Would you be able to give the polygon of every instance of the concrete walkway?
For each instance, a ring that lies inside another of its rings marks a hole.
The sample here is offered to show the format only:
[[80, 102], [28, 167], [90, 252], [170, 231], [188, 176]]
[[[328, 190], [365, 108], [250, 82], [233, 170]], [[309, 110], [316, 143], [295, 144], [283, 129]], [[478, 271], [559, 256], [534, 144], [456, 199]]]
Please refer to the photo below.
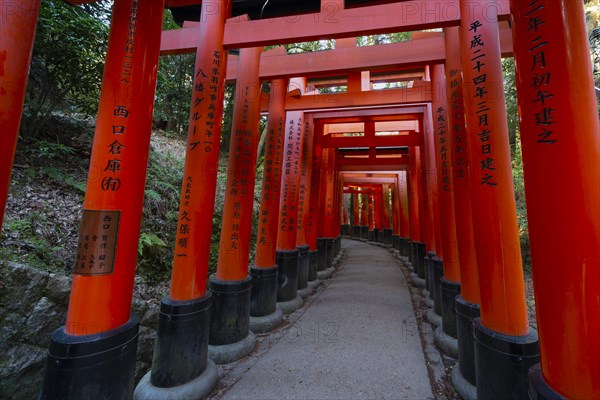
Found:
[[234, 399], [432, 399], [433, 397], [418, 329], [406, 281], [397, 263], [386, 249], [353, 240], [343, 240], [342, 245], [347, 251], [347, 259], [339, 272], [321, 286], [304, 307], [290, 316], [290, 324], [279, 331], [262, 337], [258, 350], [235, 368], [237, 376], [229, 379], [228, 388], [222, 388], [215, 398]]

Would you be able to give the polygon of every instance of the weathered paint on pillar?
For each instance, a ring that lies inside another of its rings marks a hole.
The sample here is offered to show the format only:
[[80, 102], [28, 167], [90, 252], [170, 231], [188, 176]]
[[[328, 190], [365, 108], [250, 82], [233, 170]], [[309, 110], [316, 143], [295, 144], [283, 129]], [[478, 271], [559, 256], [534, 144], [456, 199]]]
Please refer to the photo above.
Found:
[[152, 115], [158, 63], [163, 11], [163, 0], [152, 0], [141, 5], [139, 0], [119, 0], [114, 3], [109, 41], [93, 144], [77, 254], [65, 329], [68, 335], [88, 335], [108, 331], [123, 325], [129, 321], [142, 214], [143, 198], [152, 124]]
[[227, 63], [227, 53], [223, 48], [224, 23], [229, 14], [227, 1], [219, 1], [218, 7], [203, 5], [206, 17], [202, 19], [198, 28], [198, 43], [202, 43], [197, 50], [194, 74], [194, 81], [181, 195], [174, 254], [172, 276], [169, 297], [174, 300], [189, 300], [201, 297], [205, 294], [210, 254], [210, 247], [219, 156], [225, 76]]
[[479, 304], [480, 298], [476, 255], [474, 246], [473, 221], [471, 198], [470, 167], [468, 157], [468, 138], [465, 127], [462, 68], [459, 50], [460, 46], [458, 26], [444, 29], [446, 51], [445, 80], [446, 95], [448, 100], [448, 123], [452, 161], [452, 170], [456, 231], [461, 280], [461, 295], [464, 300], [474, 304]]
[[10, 182], [22, 112], [34, 41], [41, 0], [22, 0], [18, 2], [11, 0], [0, 0], [0, 39], [0, 133], [0, 185], [0, 230], [1, 230]]
[[278, 226], [281, 174], [285, 133], [285, 101], [288, 82], [282, 79], [271, 80], [270, 91], [270, 100], [267, 124], [267, 136], [265, 146], [264, 170], [263, 175], [261, 204], [258, 225], [255, 262], [256, 268], [271, 268], [275, 265], [276, 245]]
[[450, 132], [450, 126], [447, 115], [448, 109], [448, 104], [446, 96], [444, 67], [441, 63], [431, 67], [432, 82], [434, 92], [432, 106], [428, 108], [428, 113], [434, 112], [433, 116], [435, 135], [435, 146], [437, 162], [437, 171], [439, 179], [439, 196], [441, 236], [443, 251], [443, 260], [444, 276], [448, 281], [460, 282], [461, 278], [458, 253], [454, 208], [454, 194], [452, 174], [452, 155], [451, 148], [453, 144]]
[[219, 249], [218, 264], [216, 274], [217, 279], [225, 281], [240, 281], [246, 278], [248, 274], [248, 266], [254, 197], [258, 135], [260, 116], [261, 85], [259, 79], [259, 67], [262, 48], [245, 48], [240, 50], [239, 67], [237, 80], [229, 159], [228, 172]]
[[467, 130], [469, 137], [469, 160], [472, 167], [471, 182], [473, 222], [481, 297], [481, 322], [487, 327], [497, 332], [512, 336], [524, 336], [529, 332], [517, 221], [504, 93], [499, 34], [497, 18], [492, 14], [496, 8], [488, 1], [474, 5], [469, 2], [461, 0], [462, 22], [461, 43]]
[[[292, 111], [286, 113], [285, 137], [282, 166], [280, 196], [279, 217], [277, 239], [277, 250], [292, 250], [296, 249], [296, 241], [298, 217], [298, 203], [302, 146], [302, 140], [304, 129], [304, 113], [300, 111]], [[299, 89], [301, 93], [304, 93], [306, 82], [306, 78], [291, 78], [288, 91]]]
[[300, 174], [299, 196], [298, 203], [298, 222], [297, 229], [296, 246], [304, 246], [309, 245], [308, 235], [309, 225], [313, 223], [310, 219], [310, 201], [312, 194], [311, 185], [313, 161], [314, 137], [314, 121], [312, 113], [304, 115], [304, 128]]
[[599, 127], [586, 31], [583, 2], [568, 0], [511, 2], [518, 92], [521, 121], [521, 137], [534, 284], [543, 378], [554, 391], [568, 399], [600, 398], [600, 257], [600, 150]]
[[408, 196], [409, 218], [409, 236], [412, 241], [421, 241], [421, 236], [419, 218], [419, 186], [418, 181], [420, 161], [420, 152], [419, 147], [414, 146], [409, 149], [410, 167], [408, 173]]

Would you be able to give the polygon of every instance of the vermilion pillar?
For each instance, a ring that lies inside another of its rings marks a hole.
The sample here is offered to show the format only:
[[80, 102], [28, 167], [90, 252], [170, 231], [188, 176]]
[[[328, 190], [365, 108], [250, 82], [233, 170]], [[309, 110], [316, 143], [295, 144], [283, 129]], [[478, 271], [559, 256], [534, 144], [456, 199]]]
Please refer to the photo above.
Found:
[[[455, 298], [460, 292], [460, 273], [454, 209], [454, 193], [452, 171], [452, 149], [453, 143], [450, 131], [451, 127], [448, 120], [448, 105], [445, 88], [444, 66], [440, 64], [432, 66], [431, 71], [434, 98], [432, 104], [434, 111], [435, 144], [437, 159], [437, 169], [439, 180], [440, 225], [443, 251], [443, 275], [439, 281], [440, 289], [439, 298], [433, 298], [440, 301], [442, 324], [441, 330], [436, 331], [436, 343], [448, 353], [456, 357], [458, 352], [456, 317], [455, 308]], [[427, 113], [431, 113], [430, 106]], [[435, 280], [434, 285], [439, 284]]]
[[[460, 54], [456, 49], [460, 49], [459, 32], [458, 27], [444, 29], [446, 50], [447, 54], [445, 68], [445, 89], [448, 102], [447, 112], [450, 143], [449, 149], [452, 157], [452, 175], [458, 256], [460, 269], [461, 293], [456, 299], [456, 308], [459, 366], [453, 370], [452, 378], [458, 391], [465, 387], [464, 380], [472, 386], [476, 384], [475, 371], [474, 340], [472, 332], [473, 319], [479, 317], [479, 283], [474, 243], [470, 180], [469, 149], [465, 126], [462, 68]], [[443, 77], [437, 75], [443, 72], [436, 69], [435, 73], [440, 85]]]
[[302, 247], [308, 252], [308, 258], [307, 287], [313, 288], [317, 282], [318, 253], [316, 247], [316, 243], [311, 243], [311, 235], [314, 230], [314, 210], [311, 209], [311, 202], [313, 198], [313, 168], [315, 148], [314, 137], [314, 119], [312, 114], [305, 114], [304, 119], [304, 128], [300, 174], [300, 180], [298, 206], [298, 219], [296, 244], [299, 249]]
[[409, 213], [408, 211], [409, 223], [409, 236], [412, 242], [419, 242], [421, 237], [420, 232], [418, 200], [418, 165], [420, 165], [420, 154], [418, 147], [411, 147], [409, 150], [409, 171], [407, 171], [407, 183], [408, 203]]
[[266, 140], [261, 204], [257, 238], [255, 264], [256, 268], [269, 269], [275, 266], [276, 241], [278, 228], [278, 213], [280, 197], [281, 177], [281, 168], [283, 157], [285, 133], [285, 102], [287, 87], [287, 81], [280, 79], [271, 81], [270, 90], [270, 96], [269, 111], [267, 123], [267, 136]]
[[401, 204], [400, 213], [400, 238], [402, 251], [401, 252], [402, 256], [406, 258], [409, 254], [410, 221], [409, 212], [410, 207], [409, 205], [408, 182], [407, 171], [402, 171], [398, 174], [399, 180], [399, 199]]
[[[234, 106], [228, 169], [217, 270], [215, 275], [211, 276], [210, 287], [213, 297], [213, 304], [209, 342], [211, 346], [209, 350], [210, 358], [217, 363], [227, 363], [244, 356], [253, 349], [254, 343], [249, 332], [249, 322], [251, 295], [251, 278], [248, 274], [248, 265], [253, 208], [260, 109], [261, 87], [259, 76], [259, 69], [261, 48], [245, 48], [240, 51], [238, 73]], [[240, 351], [238, 347], [243, 347], [245, 351]]]
[[437, 245], [436, 241], [433, 211], [433, 199], [431, 198], [434, 185], [437, 185], [437, 177], [435, 171], [435, 154], [433, 140], [432, 123], [434, 123], [426, 113], [421, 124], [423, 134], [421, 152], [421, 194], [422, 192], [421, 206], [423, 213], [422, 222], [423, 240], [426, 244], [426, 250], [424, 257], [428, 259], [428, 253], [435, 254]]
[[265, 149], [264, 167], [256, 247], [255, 265], [250, 267], [250, 273], [252, 280], [250, 319], [250, 328], [255, 334], [270, 331], [280, 324], [283, 317], [281, 311], [276, 308], [277, 290], [276, 242], [278, 227], [281, 176], [285, 131], [285, 105], [288, 82], [282, 79], [272, 80], [270, 86], [270, 98]]
[[390, 217], [391, 219], [390, 204], [391, 195], [390, 190], [390, 185], [386, 184], [382, 185], [383, 191], [383, 226], [383, 243], [387, 245], [393, 245], [393, 230], [391, 225]]
[[[288, 314], [302, 306], [303, 302], [297, 293], [299, 269], [299, 253], [296, 247], [296, 242], [298, 218], [298, 203], [302, 146], [302, 140], [304, 129], [304, 116], [302, 111], [287, 112], [286, 119], [281, 181], [276, 260], [278, 266], [279, 282], [277, 299], [284, 314]], [[290, 81], [289, 90], [299, 89], [302, 94], [305, 90], [306, 78], [295, 78]], [[303, 251], [303, 257], [308, 255]]]
[[522, 398], [527, 396], [527, 369], [538, 361], [537, 335], [529, 330], [525, 300], [524, 283], [518, 232], [503, 84], [500, 44], [495, 2], [488, 0], [475, 3], [461, 0], [461, 21], [462, 27], [461, 46], [467, 122], [467, 133], [469, 137], [469, 160], [474, 170], [470, 177], [471, 185], [473, 221], [481, 297], [481, 318], [474, 321], [477, 392], [478, 398]]
[[411, 252], [409, 258], [415, 272], [419, 278], [424, 279], [425, 275], [424, 270], [424, 259], [426, 252], [426, 246], [424, 242], [424, 233], [426, 215], [422, 196], [423, 194], [422, 179], [423, 181], [422, 170], [421, 147], [413, 146], [409, 151], [410, 162], [409, 179], [410, 236], [411, 242]]
[[590, 63], [583, 2], [563, 0], [555, 1], [510, 2], [514, 21], [513, 29], [524, 171], [538, 328], [540, 337], [541, 365], [531, 369], [529, 377], [532, 395], [540, 399], [561, 398], [584, 399], [600, 399], [600, 263], [600, 145], [597, 106]]
[[[199, 46], [197, 50], [195, 66], [193, 73], [193, 84], [186, 153], [175, 243], [170, 295], [162, 300], [153, 360], [152, 371], [139, 383], [135, 393], [136, 398], [151, 398], [162, 397], [161, 389], [178, 387], [170, 390], [188, 391], [200, 398], [212, 390], [217, 381], [210, 381], [216, 370], [213, 363], [207, 361], [208, 338], [210, 327], [210, 315], [211, 293], [206, 291], [211, 240], [222, 121], [222, 113], [227, 55], [222, 46], [225, 20], [228, 16], [228, 2], [221, 1], [218, 8], [213, 9], [207, 2], [201, 12], [205, 16], [200, 22], [197, 33]], [[186, 358], [180, 357], [184, 353], [189, 354]], [[197, 383], [205, 382], [204, 388]]]
[[97, 397], [114, 398], [130, 398], [133, 392], [137, 338], [139, 318], [130, 314], [150, 139], [163, 10], [163, 0], [150, 0], [141, 5], [139, 0], [117, 0], [114, 4], [103, 80], [75, 266], [66, 324], [52, 334], [42, 398], [83, 398], [92, 390]]
[[360, 225], [361, 227], [360, 218], [359, 197], [358, 193], [354, 192], [350, 195], [352, 196], [353, 212], [354, 224], [352, 228], [352, 235], [355, 239], [360, 237]]
[[368, 213], [368, 195], [364, 188], [361, 188], [361, 192], [363, 192], [360, 197], [361, 197], [361, 239], [366, 240], [368, 239], [369, 224]]
[[376, 187], [373, 198], [373, 211], [374, 221], [373, 228], [374, 234], [373, 241], [379, 242], [383, 242], [383, 197], [382, 186], [380, 185]]
[[368, 219], [368, 223], [370, 239], [371, 240], [375, 239], [371, 236], [375, 228], [375, 208], [374, 204], [375, 198], [375, 194], [370, 194], [368, 197], [367, 213]]
[[324, 156], [325, 172], [325, 187], [324, 217], [323, 221], [324, 227], [323, 234], [326, 239], [327, 247], [327, 266], [328, 268], [332, 267], [333, 260], [335, 256], [334, 251], [334, 244], [335, 240], [339, 234], [339, 223], [335, 216], [339, 216], [339, 208], [336, 208], [335, 193], [337, 188], [336, 177], [336, 149], [332, 148], [327, 149], [327, 153], [326, 162]]
[[[322, 160], [322, 148], [319, 142], [319, 136], [317, 131], [314, 131], [310, 185], [310, 194], [308, 216], [308, 221], [305, 228], [310, 253], [309, 257], [314, 257], [309, 260], [309, 264], [313, 262], [316, 255], [317, 259], [317, 271], [323, 271], [325, 268], [325, 258], [321, 263], [321, 259], [326, 253], [326, 249], [322, 251], [322, 241], [319, 240], [320, 220], [320, 214], [319, 210], [320, 204], [320, 187]], [[318, 129], [315, 123], [314, 129]]]
[[2, 15], [0, 19], [0, 60], [2, 67], [0, 71], [0, 95], [2, 99], [0, 103], [0, 154], [0, 230], [1, 230], [7, 199], [21, 118], [35, 35], [41, 0], [25, 0], [18, 2], [7, 0], [0, 0], [0, 8]]

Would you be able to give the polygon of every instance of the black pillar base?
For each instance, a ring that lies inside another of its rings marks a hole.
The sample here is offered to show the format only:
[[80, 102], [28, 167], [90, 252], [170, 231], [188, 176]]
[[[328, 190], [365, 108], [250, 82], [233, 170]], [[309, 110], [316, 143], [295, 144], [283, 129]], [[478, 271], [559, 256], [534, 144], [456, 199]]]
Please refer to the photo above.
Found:
[[169, 388], [182, 385], [193, 380], [203, 373], [207, 366], [208, 344], [208, 338], [210, 327], [211, 292], [207, 292], [206, 296], [190, 301], [175, 301], [168, 298], [163, 299], [161, 303], [157, 332], [155, 341], [150, 381], [153, 386], [160, 388]]
[[343, 237], [339, 236], [335, 239], [335, 252], [336, 256], [340, 255], [341, 253], [341, 244], [342, 238]]
[[351, 229], [350, 225], [341, 225], [341, 235], [345, 236], [349, 236], [350, 234], [350, 229]]
[[534, 400], [566, 400], [566, 397], [564, 397], [552, 389], [545, 381], [543, 377], [540, 364], [536, 364], [530, 368], [528, 373], [529, 381], [529, 399]]
[[323, 271], [328, 268], [327, 267], [327, 239], [325, 238], [319, 238], [317, 239], [318, 261], [318, 266], [317, 271]]
[[401, 256], [405, 257], [409, 257], [410, 251], [410, 243], [408, 238], [406, 238], [400, 237], [400, 252]]
[[276, 263], [278, 266], [278, 279], [277, 302], [284, 302], [292, 300], [297, 297], [298, 277], [298, 250], [276, 250]]
[[407, 255], [409, 263], [411, 264], [413, 271], [417, 272], [416, 271], [416, 259], [415, 261], [416, 255], [416, 243], [412, 241], [409, 241], [408, 244], [408, 255]]
[[443, 275], [443, 264], [442, 260], [436, 257], [433, 260], [432, 264], [433, 280], [432, 284], [433, 288], [432, 293], [433, 291], [434, 309], [435, 314], [442, 316], [441, 297], [441, 293], [440, 280]]
[[362, 227], [359, 225], [354, 225], [352, 228], [352, 237], [355, 238], [360, 239], [362, 230]]
[[74, 336], [68, 335], [62, 327], [53, 332], [48, 352], [45, 374], [40, 399], [46, 400], [63, 399], [105, 398], [126, 399], [132, 398], [134, 390], [139, 318], [133, 315], [129, 322], [115, 329], [94, 335]]
[[475, 356], [477, 391], [477, 399], [528, 399], [528, 370], [540, 360], [537, 333], [533, 330], [528, 336], [508, 336], [493, 331], [482, 325], [479, 317], [473, 321], [475, 345]]
[[457, 338], [457, 333], [455, 299], [460, 293], [460, 283], [447, 280], [444, 276], [440, 280], [441, 306], [443, 332], [455, 339]]
[[335, 252], [335, 243], [336, 239], [334, 238], [327, 238], [327, 268], [331, 268], [333, 264], [333, 261], [336, 255]]
[[426, 244], [421, 242], [415, 242], [415, 259], [417, 265], [413, 264], [415, 271], [420, 279], [425, 279], [425, 258], [427, 257]]
[[254, 266], [250, 266], [250, 275], [252, 278], [250, 315], [254, 317], [261, 317], [269, 315], [275, 312], [276, 308], [278, 280], [278, 267], [276, 266], [269, 268], [257, 268]]
[[427, 297], [432, 300], [433, 298], [433, 294], [431, 293], [432, 287], [432, 281], [433, 275], [431, 271], [432, 265], [432, 259], [436, 256], [435, 252], [431, 251], [430, 251], [428, 252], [427, 252], [424, 264], [426, 286], [427, 292]]
[[298, 259], [297, 263], [298, 267], [298, 278], [297, 289], [300, 290], [306, 288], [308, 285], [309, 260], [308, 256], [309, 246], [297, 246], [298, 254]]
[[368, 234], [369, 230], [368, 226], [362, 226], [361, 229], [361, 240], [368, 240]]
[[310, 250], [308, 254], [309, 261], [308, 278], [308, 282], [312, 282], [316, 280], [317, 280], [318, 260], [319, 257], [318, 250]]
[[369, 230], [368, 233], [368, 241], [373, 242], [375, 242], [377, 237], [377, 232], [374, 230]]
[[373, 230], [376, 232], [375, 239], [375, 241], [379, 243], [383, 243], [383, 231], [378, 229]]
[[475, 364], [474, 346], [473, 325], [473, 320], [479, 317], [480, 313], [480, 309], [479, 305], [465, 301], [459, 294], [455, 300], [457, 334], [458, 338], [458, 355], [460, 372], [466, 381], [476, 387]]
[[392, 245], [393, 244], [392, 239], [393, 234], [392, 229], [386, 228], [384, 229], [383, 230], [383, 243], [388, 245]]
[[394, 250], [398, 250], [399, 252], [399, 236], [395, 235], [392, 235], [392, 246]]
[[247, 276], [244, 280], [238, 281], [224, 281], [217, 279], [213, 274], [210, 278], [209, 287], [212, 294], [212, 305], [209, 344], [215, 346], [219, 346], [231, 344], [239, 342], [246, 338], [249, 333], [249, 326], [251, 295], [251, 288], [252, 276]]

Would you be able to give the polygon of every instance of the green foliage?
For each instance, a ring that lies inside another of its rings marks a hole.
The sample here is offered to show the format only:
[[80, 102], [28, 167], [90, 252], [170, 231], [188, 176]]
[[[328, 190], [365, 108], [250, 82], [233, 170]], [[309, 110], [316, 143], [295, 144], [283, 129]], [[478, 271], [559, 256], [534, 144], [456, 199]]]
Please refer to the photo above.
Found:
[[167, 153], [159, 153], [155, 151], [150, 151], [141, 233], [138, 248], [138, 272], [150, 284], [168, 280], [170, 276], [179, 206], [179, 197], [183, 175], [183, 159]]
[[[154, 117], [154, 123], [155, 127], [176, 135], [180, 135], [187, 136], [190, 107], [192, 96], [192, 76], [195, 64], [195, 54], [180, 54], [174, 55], [162, 56], [159, 61], [159, 71], [157, 79], [157, 86], [155, 100]], [[179, 28], [173, 20], [170, 12], [165, 12], [163, 20], [163, 30]]]
[[27, 91], [25, 110], [28, 117], [24, 126], [23, 133], [29, 137], [37, 136], [45, 127], [52, 113], [57, 111], [68, 112], [76, 111], [91, 115], [96, 111], [99, 97], [108, 38], [108, 6], [106, 2], [80, 7], [73, 7], [60, 0], [44, 0], [41, 6]]
[[357, 37], [357, 46], [368, 46], [386, 44], [395, 43], [404, 41], [408, 41], [412, 39], [412, 32], [398, 32], [400, 33], [383, 34]]
[[519, 119], [517, 97], [514, 59], [503, 59], [504, 89], [505, 93], [506, 103], [507, 118], [509, 130], [509, 139], [511, 147], [512, 170], [516, 203], [519, 234], [520, 244], [522, 256], [523, 267], [529, 274], [531, 270], [530, 244], [529, 239], [524, 177], [520, 137]]
[[43, 159], [53, 159], [59, 157], [71, 155], [75, 153], [75, 148], [59, 143], [50, 142], [43, 140], [37, 141], [37, 150], [36, 157]]

